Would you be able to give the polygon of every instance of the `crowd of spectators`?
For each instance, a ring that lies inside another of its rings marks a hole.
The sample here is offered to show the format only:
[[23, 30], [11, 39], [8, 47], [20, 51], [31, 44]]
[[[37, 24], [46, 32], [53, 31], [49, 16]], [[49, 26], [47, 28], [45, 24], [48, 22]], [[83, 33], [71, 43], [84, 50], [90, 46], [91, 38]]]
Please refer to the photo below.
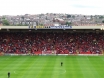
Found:
[[39, 53], [39, 54], [43, 52], [41, 51], [56, 50], [57, 55], [58, 54], [78, 54], [76, 53], [83, 54], [101, 54], [104, 50], [104, 33], [77, 33], [61, 32], [56, 32], [58, 33], [54, 32], [4, 32], [0, 33], [0, 52], [7, 53], [15, 53], [19, 54], [23, 53], [21, 54], [28, 53]]

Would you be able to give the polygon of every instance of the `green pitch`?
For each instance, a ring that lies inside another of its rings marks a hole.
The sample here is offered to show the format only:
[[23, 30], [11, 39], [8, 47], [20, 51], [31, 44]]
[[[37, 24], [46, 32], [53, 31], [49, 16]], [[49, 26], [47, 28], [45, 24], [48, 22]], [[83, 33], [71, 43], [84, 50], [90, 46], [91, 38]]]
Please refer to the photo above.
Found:
[[[11, 73], [11, 77], [9, 78], [104, 78], [104, 56], [0, 56], [0, 78], [7, 78], [7, 73], [9, 72]], [[61, 62], [63, 62], [63, 66], [61, 68], [60, 63]]]

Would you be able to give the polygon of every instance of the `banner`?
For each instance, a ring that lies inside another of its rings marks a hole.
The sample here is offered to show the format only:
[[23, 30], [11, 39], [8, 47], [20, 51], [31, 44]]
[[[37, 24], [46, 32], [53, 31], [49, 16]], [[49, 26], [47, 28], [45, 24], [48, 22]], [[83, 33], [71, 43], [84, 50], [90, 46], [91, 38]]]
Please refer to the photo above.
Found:
[[42, 54], [50, 55], [51, 54], [56, 54], [56, 50], [49, 50], [47, 51], [42, 51]]
[[2, 52], [0, 52], [0, 56], [4, 55], [4, 53]]
[[51, 27], [49, 26], [29, 26], [29, 29], [49, 29]]
[[29, 29], [33, 29], [37, 26], [29, 26]]
[[37, 26], [34, 28], [39, 29], [45, 28], [45, 26]]
[[77, 54], [80, 56], [100, 56], [104, 54], [102, 54]]
[[62, 26], [29, 26], [29, 29], [71, 29], [72, 27], [73, 26], [68, 26], [64, 25]]
[[50, 29], [71, 29], [73, 27], [71, 26], [50, 26]]

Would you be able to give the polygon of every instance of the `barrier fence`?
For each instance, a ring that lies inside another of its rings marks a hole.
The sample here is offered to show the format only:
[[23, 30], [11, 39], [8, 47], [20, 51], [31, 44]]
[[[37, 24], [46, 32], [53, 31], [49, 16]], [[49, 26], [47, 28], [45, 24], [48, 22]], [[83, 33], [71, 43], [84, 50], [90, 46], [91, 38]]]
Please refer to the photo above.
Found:
[[[43, 55], [56, 55], [57, 57], [57, 55], [61, 56], [59, 55], [66, 56], [103, 56], [104, 54], [37, 54], [39, 55], [43, 56], [41, 55], [45, 56]], [[17, 56], [22, 55], [20, 56], [32, 55], [38, 55], [36, 54], [5, 54], [7, 53], [3, 54], [0, 53], [0, 56], [6, 55]]]

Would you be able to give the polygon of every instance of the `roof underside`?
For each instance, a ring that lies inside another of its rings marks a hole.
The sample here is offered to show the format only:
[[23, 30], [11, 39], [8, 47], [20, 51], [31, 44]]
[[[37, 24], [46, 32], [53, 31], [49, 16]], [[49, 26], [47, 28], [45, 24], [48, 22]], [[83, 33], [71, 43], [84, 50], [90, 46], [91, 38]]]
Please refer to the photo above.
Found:
[[96, 33], [94, 32], [104, 32], [104, 30], [96, 29], [67, 29], [69, 30], [58, 29], [52, 30], [54, 29], [47, 29], [49, 30], [45, 29], [44, 30], [42, 29], [37, 29], [39, 30], [31, 29], [4, 29], [0, 30], [0, 32], [44, 32], [42, 33], [47, 32], [68, 32], [72, 33], [77, 32], [84, 32], [85, 33], [92, 32]]

